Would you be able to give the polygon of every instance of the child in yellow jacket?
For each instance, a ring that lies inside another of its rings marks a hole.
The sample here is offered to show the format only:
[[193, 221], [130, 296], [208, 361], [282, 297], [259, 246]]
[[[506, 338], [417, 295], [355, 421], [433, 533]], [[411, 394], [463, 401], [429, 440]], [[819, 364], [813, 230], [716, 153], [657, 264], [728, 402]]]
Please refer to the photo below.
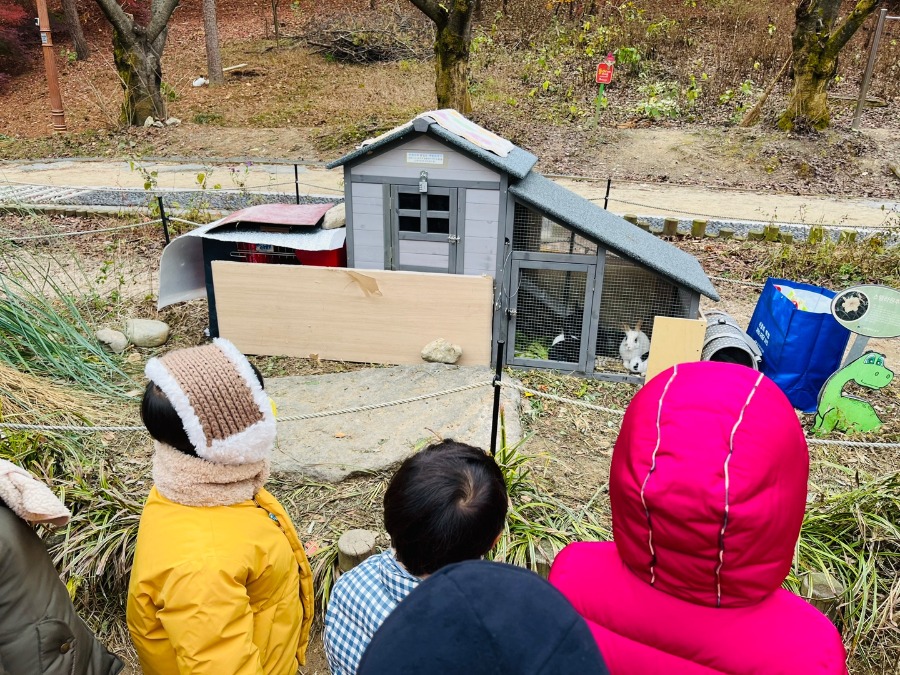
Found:
[[211, 344], [173, 352], [148, 362], [145, 373], [150, 380], [142, 404], [142, 420], [156, 443], [153, 464], [154, 483], [141, 518], [127, 604], [127, 621], [145, 675], [293, 675], [304, 662], [313, 612], [312, 574], [304, 551], [286, 511], [263, 486], [269, 476], [269, 461], [276, 434], [273, 410], [258, 372], [232, 344], [219, 338]]

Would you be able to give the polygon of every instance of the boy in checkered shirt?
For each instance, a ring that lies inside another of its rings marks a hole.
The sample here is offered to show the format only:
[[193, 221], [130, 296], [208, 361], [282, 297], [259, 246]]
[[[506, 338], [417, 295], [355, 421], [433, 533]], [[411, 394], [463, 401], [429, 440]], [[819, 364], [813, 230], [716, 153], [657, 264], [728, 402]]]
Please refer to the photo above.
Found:
[[481, 449], [451, 440], [447, 440], [428, 447], [405, 461], [393, 476], [384, 497], [384, 523], [391, 540], [391, 548], [366, 560], [340, 577], [332, 592], [325, 620], [325, 647], [332, 675], [354, 675], [362, 655], [375, 632], [391, 612], [424, 578], [449, 564], [483, 557], [496, 543], [504, 527], [508, 501], [504, 478], [494, 459]]

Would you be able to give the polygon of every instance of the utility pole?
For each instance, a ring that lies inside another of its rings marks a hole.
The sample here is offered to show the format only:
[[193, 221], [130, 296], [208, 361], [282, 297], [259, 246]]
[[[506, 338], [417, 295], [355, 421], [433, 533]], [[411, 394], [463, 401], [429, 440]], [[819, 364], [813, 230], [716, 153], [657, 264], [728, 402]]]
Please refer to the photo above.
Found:
[[66, 132], [67, 128], [58, 81], [58, 74], [55, 59], [49, 21], [49, 16], [45, 0], [36, 0], [38, 12], [37, 24], [40, 30], [41, 42], [50, 97], [52, 126], [55, 132]]

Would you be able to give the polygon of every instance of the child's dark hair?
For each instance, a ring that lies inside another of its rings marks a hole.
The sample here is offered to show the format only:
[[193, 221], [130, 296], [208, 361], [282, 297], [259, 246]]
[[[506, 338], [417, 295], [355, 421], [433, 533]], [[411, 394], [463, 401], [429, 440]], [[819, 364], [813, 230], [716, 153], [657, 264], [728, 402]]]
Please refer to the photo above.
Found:
[[[194, 448], [188, 437], [181, 420], [168, 398], [158, 386], [151, 381], [147, 384], [141, 405], [141, 417], [144, 425], [152, 438], [159, 442], [170, 446], [188, 455], [197, 456]], [[264, 389], [264, 379], [258, 369], [251, 363], [250, 365], [260, 384]]]
[[495, 460], [481, 449], [449, 439], [430, 446], [404, 461], [391, 480], [384, 497], [384, 521], [398, 559], [411, 574], [418, 576], [432, 573], [449, 564], [482, 557], [489, 551], [503, 528], [507, 512], [508, 498], [504, 478]]

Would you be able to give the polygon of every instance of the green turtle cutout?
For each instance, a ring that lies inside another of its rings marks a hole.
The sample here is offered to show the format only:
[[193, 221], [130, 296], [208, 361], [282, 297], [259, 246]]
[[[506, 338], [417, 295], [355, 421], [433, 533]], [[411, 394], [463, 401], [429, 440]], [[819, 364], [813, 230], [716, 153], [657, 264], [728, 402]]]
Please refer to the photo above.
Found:
[[817, 435], [824, 435], [834, 430], [846, 432], [870, 432], [878, 429], [882, 424], [873, 407], [861, 398], [843, 394], [843, 387], [851, 381], [873, 390], [883, 389], [893, 380], [894, 372], [885, 367], [885, 355], [869, 351], [833, 374], [825, 383], [819, 393], [816, 419], [814, 429]]

